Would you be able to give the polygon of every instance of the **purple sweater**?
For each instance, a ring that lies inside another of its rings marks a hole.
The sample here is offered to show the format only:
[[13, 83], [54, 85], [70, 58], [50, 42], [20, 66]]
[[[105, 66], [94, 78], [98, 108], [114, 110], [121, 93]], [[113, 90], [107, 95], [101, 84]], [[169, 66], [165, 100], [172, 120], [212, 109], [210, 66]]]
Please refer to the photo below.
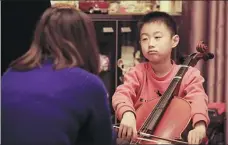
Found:
[[79, 145], [108, 145], [112, 144], [112, 130], [111, 119], [106, 90], [101, 80], [96, 76], [80, 68], [63, 69], [54, 71], [51, 63], [47, 63], [41, 68], [34, 69], [26, 72], [21, 72], [10, 69], [3, 75], [2, 80], [2, 133], [2, 144], [5, 145]]

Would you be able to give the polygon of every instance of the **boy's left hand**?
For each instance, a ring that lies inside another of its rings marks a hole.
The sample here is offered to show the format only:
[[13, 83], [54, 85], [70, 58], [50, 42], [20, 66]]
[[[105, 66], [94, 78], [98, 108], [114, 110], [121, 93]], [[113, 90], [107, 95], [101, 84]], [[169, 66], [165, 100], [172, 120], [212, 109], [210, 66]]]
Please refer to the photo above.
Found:
[[191, 144], [200, 144], [202, 141], [206, 136], [206, 127], [204, 122], [202, 121], [201, 121], [197, 123], [196, 124], [193, 130], [189, 131], [188, 138], [188, 143]]

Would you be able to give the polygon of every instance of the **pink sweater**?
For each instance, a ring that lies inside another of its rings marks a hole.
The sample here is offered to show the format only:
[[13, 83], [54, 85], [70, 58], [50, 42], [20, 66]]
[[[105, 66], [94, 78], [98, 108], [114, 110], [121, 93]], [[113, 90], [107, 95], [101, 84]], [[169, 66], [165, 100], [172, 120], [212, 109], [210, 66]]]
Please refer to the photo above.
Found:
[[[168, 74], [163, 77], [157, 77], [152, 68], [150, 62], [146, 62], [137, 65], [129, 71], [129, 72], [125, 74], [124, 78], [124, 82], [122, 85], [118, 86], [112, 98], [112, 104], [115, 111], [118, 119], [121, 120], [123, 113], [127, 111], [131, 111], [135, 113], [135, 110], [142, 104], [142, 100], [150, 100], [159, 97], [158, 93], [162, 94], [165, 92], [173, 78], [176, 74], [180, 67], [180, 65], [174, 64], [171, 70]], [[192, 108], [192, 113], [191, 111], [193, 126], [194, 126], [196, 122], [201, 121], [199, 120], [205, 121], [206, 125], [208, 125], [210, 121], [208, 115], [208, 97], [205, 92], [203, 86], [204, 78], [200, 75], [200, 71], [190, 66], [188, 70], [183, 78], [180, 88], [178, 97], [181, 97], [189, 102]], [[137, 116], [137, 119], [140, 119], [141, 116]]]

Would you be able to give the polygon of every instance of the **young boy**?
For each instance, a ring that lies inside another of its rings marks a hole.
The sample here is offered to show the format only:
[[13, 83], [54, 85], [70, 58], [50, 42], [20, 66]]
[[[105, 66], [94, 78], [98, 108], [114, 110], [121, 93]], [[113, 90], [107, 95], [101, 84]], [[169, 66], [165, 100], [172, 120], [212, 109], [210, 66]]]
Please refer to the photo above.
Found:
[[[166, 13], [162, 12], [151, 12], [144, 16], [139, 23], [140, 43], [141, 49], [144, 56], [148, 61], [148, 62], [138, 64], [124, 75], [124, 83], [117, 87], [112, 99], [112, 104], [118, 119], [121, 121], [118, 136], [124, 139], [133, 139], [137, 137], [136, 123], [138, 119], [140, 120], [142, 116], [136, 116], [135, 113], [139, 106], [143, 104], [144, 101], [160, 97], [166, 90], [168, 86], [180, 67], [171, 59], [171, 55], [172, 49], [178, 45], [179, 41], [179, 37], [177, 34], [176, 24], [172, 17]], [[193, 129], [188, 134], [188, 144], [199, 144], [206, 135], [206, 129], [209, 123], [208, 111], [207, 110], [208, 97], [205, 92], [203, 86], [204, 78], [200, 75], [200, 71], [190, 66], [183, 79], [179, 91], [178, 97], [181, 97], [189, 102], [191, 106], [192, 123]]]

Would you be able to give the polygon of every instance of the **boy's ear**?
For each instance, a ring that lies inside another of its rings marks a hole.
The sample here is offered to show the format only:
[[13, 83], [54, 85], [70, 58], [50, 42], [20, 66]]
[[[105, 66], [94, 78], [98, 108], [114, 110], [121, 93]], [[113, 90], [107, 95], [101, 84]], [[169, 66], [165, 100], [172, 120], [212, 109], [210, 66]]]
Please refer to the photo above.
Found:
[[172, 48], [175, 48], [179, 43], [180, 38], [179, 35], [174, 35], [172, 38]]

